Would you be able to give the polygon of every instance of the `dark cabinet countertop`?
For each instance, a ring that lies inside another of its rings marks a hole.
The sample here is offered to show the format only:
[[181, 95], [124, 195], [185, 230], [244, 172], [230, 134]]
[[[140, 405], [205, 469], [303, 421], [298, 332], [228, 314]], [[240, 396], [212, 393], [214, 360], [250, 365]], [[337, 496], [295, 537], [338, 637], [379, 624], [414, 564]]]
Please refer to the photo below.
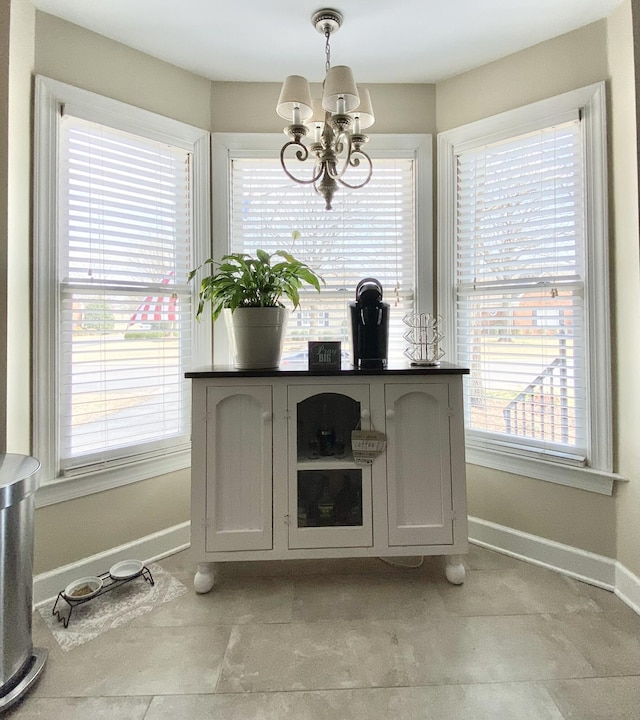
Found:
[[278, 368], [268, 369], [237, 369], [231, 366], [204, 366], [185, 373], [185, 378], [196, 379], [242, 377], [315, 377], [319, 376], [334, 377], [381, 376], [409, 376], [413, 375], [428, 376], [436, 375], [469, 374], [469, 369], [448, 363], [443, 362], [436, 366], [414, 366], [407, 363], [392, 363], [386, 368], [378, 368], [356, 369], [346, 362], [340, 370], [322, 369], [309, 370], [305, 362], [297, 364], [287, 364]]

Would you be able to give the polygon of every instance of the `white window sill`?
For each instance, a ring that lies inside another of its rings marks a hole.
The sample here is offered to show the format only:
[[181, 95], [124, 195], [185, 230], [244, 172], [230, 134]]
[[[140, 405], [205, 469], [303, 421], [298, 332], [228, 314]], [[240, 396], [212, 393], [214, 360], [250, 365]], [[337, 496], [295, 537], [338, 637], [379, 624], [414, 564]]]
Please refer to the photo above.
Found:
[[587, 467], [570, 465], [503, 452], [495, 449], [481, 448], [466, 446], [466, 463], [490, 468], [514, 474], [581, 489], [606, 495], [612, 495], [614, 481], [621, 481], [626, 482], [627, 478], [615, 473], [602, 471]]
[[74, 476], [50, 480], [42, 479], [41, 485], [36, 494], [36, 508], [70, 500], [169, 473], [189, 468], [191, 463], [191, 454], [189, 449], [183, 451], [152, 457], [125, 465], [109, 467]]

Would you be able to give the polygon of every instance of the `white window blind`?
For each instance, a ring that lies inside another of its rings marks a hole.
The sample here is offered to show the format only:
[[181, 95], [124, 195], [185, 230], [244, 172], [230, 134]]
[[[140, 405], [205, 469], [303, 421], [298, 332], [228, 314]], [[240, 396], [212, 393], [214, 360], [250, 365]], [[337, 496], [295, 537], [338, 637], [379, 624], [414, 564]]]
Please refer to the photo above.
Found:
[[586, 335], [585, 314], [585, 192], [581, 124], [578, 119], [561, 125], [456, 153], [456, 257], [455, 262], [457, 361], [471, 369], [466, 396], [466, 422], [470, 437], [508, 444], [512, 448], [581, 463], [587, 455], [587, 380], [585, 366]]
[[[304, 359], [308, 340], [341, 340], [344, 353], [348, 351], [348, 303], [355, 299], [355, 287], [365, 277], [377, 278], [383, 286], [384, 299], [390, 306], [389, 359], [401, 359], [404, 346], [402, 317], [413, 310], [415, 298], [415, 244], [414, 159], [375, 159], [373, 177], [366, 187], [352, 191], [341, 187], [334, 199], [332, 211], [325, 211], [323, 201], [307, 186], [296, 185], [285, 176], [277, 159], [236, 158], [232, 160], [231, 181], [231, 248], [233, 252], [254, 253], [258, 247], [272, 253], [283, 248], [308, 264], [323, 277], [326, 283], [319, 294], [312, 289], [301, 292], [301, 306], [289, 318], [282, 363]], [[294, 230], [301, 235], [292, 240]]]
[[191, 255], [191, 155], [190, 151], [66, 115], [62, 118], [60, 128], [58, 285], [59, 297], [59, 461], [62, 472], [162, 451], [188, 448], [189, 436], [189, 388], [182, 375], [190, 365], [191, 292], [186, 276], [193, 263]]

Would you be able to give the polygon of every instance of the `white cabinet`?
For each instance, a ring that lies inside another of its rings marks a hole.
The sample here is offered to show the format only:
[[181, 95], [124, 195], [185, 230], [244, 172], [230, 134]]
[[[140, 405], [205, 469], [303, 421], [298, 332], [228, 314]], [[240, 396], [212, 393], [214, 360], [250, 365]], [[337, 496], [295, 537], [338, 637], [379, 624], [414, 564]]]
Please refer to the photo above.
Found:
[[[200, 561], [195, 581], [196, 591], [207, 592], [214, 584], [213, 562], [239, 560], [341, 557], [447, 555], [446, 575], [452, 583], [464, 581], [464, 570], [459, 556], [467, 551], [467, 530], [462, 397], [462, 368], [446, 367], [368, 371], [350, 370], [321, 374], [300, 370], [250, 372], [215, 368], [186, 374], [193, 382], [192, 475], [192, 547]], [[386, 447], [371, 464], [358, 463], [352, 451], [351, 434], [353, 430], [377, 430], [386, 436]]]

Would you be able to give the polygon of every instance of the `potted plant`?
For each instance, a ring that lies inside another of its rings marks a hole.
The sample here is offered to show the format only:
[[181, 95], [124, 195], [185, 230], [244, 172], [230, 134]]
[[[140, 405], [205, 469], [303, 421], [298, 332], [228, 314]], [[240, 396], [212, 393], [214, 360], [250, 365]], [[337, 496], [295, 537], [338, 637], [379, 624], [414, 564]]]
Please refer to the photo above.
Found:
[[200, 269], [207, 265], [212, 265], [212, 273], [201, 280], [196, 318], [200, 318], [207, 303], [211, 305], [211, 316], [214, 321], [222, 314], [225, 318], [234, 357], [234, 365], [239, 369], [262, 369], [273, 368], [279, 365], [288, 311], [281, 301], [284, 296], [291, 301], [295, 310], [299, 305], [299, 290], [305, 283], [320, 291], [320, 283], [324, 281], [307, 265], [283, 250], [271, 254], [259, 249], [254, 257], [244, 253], [225, 254], [218, 263], [210, 258], [189, 273], [189, 280], [193, 279]]

